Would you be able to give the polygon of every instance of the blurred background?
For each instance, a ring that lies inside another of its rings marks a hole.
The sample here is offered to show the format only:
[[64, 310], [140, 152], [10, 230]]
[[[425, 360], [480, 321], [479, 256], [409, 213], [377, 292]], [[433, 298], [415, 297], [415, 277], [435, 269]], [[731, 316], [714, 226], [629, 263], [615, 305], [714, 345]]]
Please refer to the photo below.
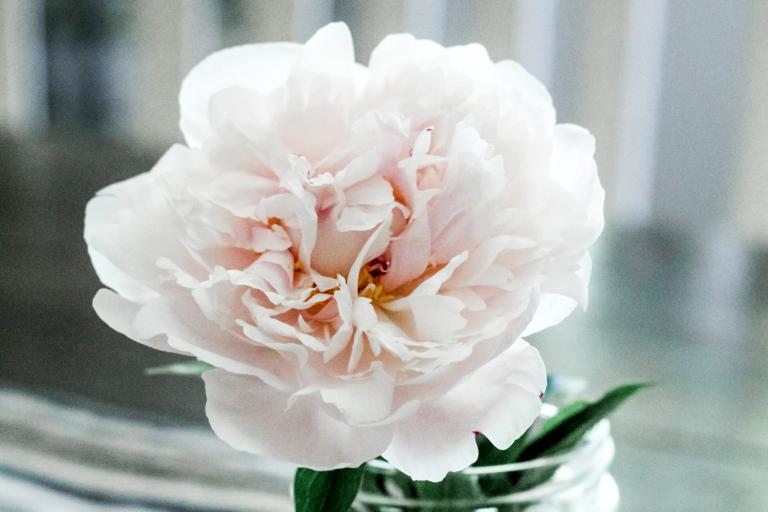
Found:
[[450, 45], [481, 41], [494, 59], [516, 58], [551, 89], [561, 122], [584, 124], [598, 137], [597, 161], [607, 193], [607, 231], [596, 249], [590, 309], [533, 338], [554, 374], [585, 379], [590, 396], [625, 381], [655, 381], [658, 385], [632, 401], [613, 418], [617, 449], [613, 470], [622, 491], [622, 511], [768, 511], [768, 0], [258, 0], [0, 0], [0, 511], [175, 510], [285, 510], [285, 481], [291, 469], [234, 453], [212, 437], [205, 423], [203, 389], [199, 379], [144, 376], [143, 369], [175, 360], [124, 339], [97, 320], [89, 302], [99, 286], [81, 237], [85, 203], [101, 187], [149, 169], [170, 143], [179, 140], [177, 96], [180, 80], [193, 64], [213, 50], [234, 44], [275, 40], [304, 40], [330, 20], [345, 20], [354, 34], [358, 61], [365, 62], [373, 46], [387, 33], [406, 31]]

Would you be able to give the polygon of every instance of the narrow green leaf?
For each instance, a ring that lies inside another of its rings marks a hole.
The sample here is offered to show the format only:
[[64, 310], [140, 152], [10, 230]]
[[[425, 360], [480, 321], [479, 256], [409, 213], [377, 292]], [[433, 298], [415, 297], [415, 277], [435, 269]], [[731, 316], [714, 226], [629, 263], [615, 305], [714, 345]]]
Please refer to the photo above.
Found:
[[583, 405], [575, 404], [564, 409], [564, 414], [543, 431], [532, 441], [526, 446], [520, 456], [520, 460], [531, 460], [543, 456], [556, 454], [574, 447], [590, 429], [612, 412], [627, 399], [641, 389], [649, 386], [649, 383], [639, 383], [619, 386], [609, 391], [597, 401]]
[[[478, 443], [480, 454], [477, 461], [474, 465], [479, 466], [495, 466], [515, 462], [520, 453], [526, 445], [526, 441], [532, 431], [529, 427], [507, 450], [499, 450], [494, 446], [485, 438], [478, 438]], [[486, 497], [501, 496], [509, 494], [514, 490], [512, 482], [507, 473], [493, 473], [495, 474], [479, 475], [478, 483]]]
[[483, 498], [484, 495], [479, 486], [477, 476], [460, 473], [448, 473], [445, 478], [440, 482], [435, 483], [427, 481], [415, 481], [413, 482], [418, 498], [445, 504], [445, 508], [440, 506], [429, 508], [430, 512], [452, 512], [457, 509], [451, 506], [452, 503], [459, 500], [470, 500]]
[[382, 486], [384, 490], [384, 494], [387, 495], [408, 498], [417, 498], [417, 491], [415, 487], [415, 483], [408, 475], [398, 472], [393, 474], [382, 475]]
[[293, 491], [295, 512], [345, 512], [349, 510], [357, 494], [363, 479], [364, 464], [357, 468], [347, 468], [328, 471], [317, 471], [305, 468], [298, 468], [295, 474]]
[[537, 437], [540, 437], [547, 433], [577, 413], [589, 406], [590, 402], [582, 400], [581, 401], [577, 401], [567, 405], [560, 409], [557, 414], [545, 421], [537, 433]]
[[[527, 445], [519, 456], [519, 460], [529, 460], [561, 453], [575, 447], [584, 436], [600, 421], [611, 413], [627, 399], [641, 389], [651, 385], [646, 383], [622, 385], [609, 391], [600, 399], [591, 403], [577, 402], [565, 408], [557, 415], [548, 421], [534, 440]], [[558, 468], [556, 467], [529, 470], [512, 480], [515, 489], [520, 490], [531, 488], [550, 479]]]
[[478, 436], [478, 447], [479, 453], [477, 461], [472, 465], [476, 466], [489, 466], [500, 465], [515, 462], [525, 446], [528, 438], [531, 432], [531, 428], [528, 428], [507, 450], [501, 450], [495, 447], [487, 438]]
[[165, 375], [198, 376], [207, 370], [214, 368], [212, 365], [198, 360], [190, 360], [162, 366], [147, 368], [145, 370], [145, 374], [150, 376]]

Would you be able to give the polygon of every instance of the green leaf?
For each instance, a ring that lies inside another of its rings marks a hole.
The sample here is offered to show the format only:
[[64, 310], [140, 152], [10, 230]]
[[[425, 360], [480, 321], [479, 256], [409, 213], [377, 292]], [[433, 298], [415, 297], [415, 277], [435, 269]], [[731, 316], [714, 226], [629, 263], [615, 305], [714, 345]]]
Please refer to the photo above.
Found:
[[150, 376], [165, 375], [198, 376], [210, 369], [214, 368], [212, 365], [198, 360], [189, 360], [162, 366], [154, 367], [145, 369], [145, 374]]
[[647, 383], [638, 383], [619, 386], [609, 391], [597, 401], [590, 403], [583, 403], [577, 402], [563, 409], [562, 413], [551, 419], [534, 440], [525, 447], [520, 456], [520, 460], [529, 460], [562, 452], [572, 448], [582, 439], [584, 435], [600, 421], [612, 412], [627, 399], [638, 391], [651, 385]]
[[317, 471], [305, 468], [298, 468], [295, 474], [293, 491], [295, 512], [345, 512], [349, 510], [359, 490], [364, 475], [364, 464], [357, 468], [347, 468], [328, 471]]
[[[485, 438], [478, 438], [480, 453], [476, 466], [487, 466], [507, 464], [518, 462], [523, 451], [527, 445], [528, 438], [532, 435], [534, 427], [532, 426], [506, 450], [500, 450], [496, 448]], [[521, 478], [521, 473], [513, 472], [508, 473], [481, 475], [479, 481], [481, 487], [486, 496], [502, 496], [512, 493], [516, 488], [516, 482]], [[577, 401], [563, 408], [553, 417], [549, 419], [536, 431], [539, 436], [555, 427], [559, 423], [587, 405], [587, 401]]]
[[537, 437], [540, 437], [547, 433], [575, 414], [589, 406], [590, 402], [582, 400], [583, 401], [577, 401], [567, 405], [560, 409], [556, 415], [548, 419], [541, 427], [537, 433]]
[[[566, 407], [544, 425], [534, 440], [529, 443], [520, 453], [519, 460], [529, 460], [559, 454], [575, 447], [594, 426], [617, 408], [626, 400], [640, 390], [651, 385], [647, 383], [621, 385], [609, 391], [596, 402], [577, 402]], [[547, 480], [555, 473], [557, 466], [530, 470], [520, 475], [514, 486], [519, 490], [530, 488]]]
[[532, 429], [528, 428], [507, 450], [501, 450], [495, 447], [487, 438], [478, 436], [478, 447], [479, 453], [477, 461], [472, 465], [476, 466], [489, 466], [500, 465], [515, 462], [525, 446], [527, 439], [530, 435]]
[[[499, 450], [494, 446], [485, 438], [478, 437], [478, 445], [480, 454], [474, 466], [495, 466], [515, 462], [525, 446], [527, 438], [530, 436], [531, 428], [528, 428], [507, 450]], [[479, 476], [478, 483], [484, 494], [489, 497], [496, 496], [500, 496], [509, 494], [514, 490], [512, 481], [507, 473], [494, 473]]]
[[477, 475], [469, 475], [462, 473], [448, 473], [443, 481], [437, 483], [426, 481], [415, 481], [413, 482], [418, 498], [425, 500], [434, 501], [445, 504], [445, 508], [441, 507], [429, 507], [430, 512], [456, 511], [456, 508], [451, 506], [451, 503], [460, 500], [470, 500], [483, 498], [484, 495], [479, 486]]

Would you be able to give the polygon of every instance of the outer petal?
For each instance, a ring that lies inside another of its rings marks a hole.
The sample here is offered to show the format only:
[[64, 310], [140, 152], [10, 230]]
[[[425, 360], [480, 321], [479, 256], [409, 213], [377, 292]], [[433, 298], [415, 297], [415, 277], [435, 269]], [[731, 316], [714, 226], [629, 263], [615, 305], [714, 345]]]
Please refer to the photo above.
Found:
[[307, 42], [302, 53], [299, 66], [310, 66], [314, 67], [321, 66], [345, 66], [354, 64], [354, 50], [352, 37], [348, 26], [342, 22], [334, 22], [326, 25], [319, 29]]
[[469, 355], [453, 364], [444, 365], [436, 370], [413, 379], [399, 389], [403, 394], [410, 397], [434, 398], [445, 394], [459, 382], [461, 378], [476, 371], [504, 352], [513, 345], [525, 328], [530, 322], [538, 306], [539, 300], [538, 294], [534, 294], [521, 312], [510, 322], [503, 318], [497, 318], [489, 321], [479, 340], [473, 344]]
[[428, 217], [425, 215], [418, 218], [401, 233], [399, 237], [393, 240], [389, 247], [391, 266], [390, 272], [383, 276], [382, 283], [386, 290], [392, 290], [412, 279], [419, 277], [426, 270], [431, 252], [431, 242]]
[[382, 455], [399, 470], [407, 474], [414, 480], [429, 480], [435, 482], [441, 481], [448, 472], [459, 471], [469, 466], [477, 459], [478, 451], [474, 436], [466, 421], [461, 417], [462, 412], [450, 409], [450, 404], [441, 402], [425, 404], [418, 410], [417, 414], [397, 424], [392, 442]]
[[263, 93], [267, 93], [285, 84], [286, 80], [302, 46], [294, 43], [266, 43], [237, 46], [229, 48], [213, 53], [198, 64], [191, 70], [182, 83], [179, 99], [181, 115], [180, 126], [188, 145], [195, 147], [200, 146], [209, 135], [211, 130], [208, 117], [209, 101], [215, 93], [226, 88], [239, 87], [250, 89]]
[[364, 428], [351, 426], [332, 414], [332, 407], [324, 403], [317, 393], [292, 395], [277, 390], [252, 377], [232, 374], [221, 370], [213, 370], [203, 374], [207, 397], [206, 413], [213, 429], [220, 438], [236, 449], [277, 458], [319, 470], [356, 466], [379, 455], [390, 442], [393, 427], [388, 425]]
[[321, 396], [325, 402], [336, 406], [350, 424], [361, 424], [379, 422], [391, 415], [394, 389], [394, 378], [385, 372], [380, 367], [376, 367], [369, 375], [362, 378], [340, 382], [335, 387], [327, 387], [321, 390]]
[[169, 352], [184, 353], [169, 346], [163, 336], [146, 338], [139, 335], [133, 325], [134, 320], [143, 305], [127, 300], [110, 289], [100, 289], [96, 294], [93, 300], [93, 307], [100, 319], [116, 331], [138, 342], [155, 349]]
[[449, 471], [460, 471], [472, 464], [477, 458], [477, 450], [473, 432], [482, 431], [497, 448], [505, 449], [529, 427], [540, 413], [540, 395], [546, 387], [546, 371], [538, 352], [523, 340], [518, 340], [510, 349], [479, 369], [440, 398], [423, 406], [416, 415], [398, 424], [391, 444], [384, 453], [385, 458], [396, 467], [417, 480], [441, 481]]
[[542, 284], [541, 306], [523, 335], [529, 335], [561, 322], [579, 305], [585, 309], [588, 301], [588, 285], [592, 267], [590, 257], [586, 251], [599, 235], [604, 227], [603, 210], [604, 192], [600, 184], [594, 159], [595, 142], [593, 136], [585, 129], [572, 125], [556, 125], [554, 132], [554, 141], [550, 177], [561, 189], [553, 200], [552, 208], [567, 219], [562, 224], [563, 247], [559, 248], [552, 263], [547, 281]]
[[592, 264], [590, 255], [585, 253], [580, 262], [576, 271], [565, 272], [554, 276], [542, 286], [542, 293], [539, 307], [533, 319], [522, 335], [527, 336], [558, 324], [570, 315], [579, 304], [585, 310], [588, 302], [588, 285], [591, 273]]
[[498, 82], [503, 91], [516, 95], [520, 95], [524, 100], [537, 108], [537, 114], [541, 116], [541, 121], [546, 124], [553, 125], [555, 120], [555, 112], [552, 99], [545, 85], [543, 84], [526, 70], [517, 62], [509, 60], [504, 60], [495, 64]]
[[429, 220], [432, 243], [432, 252], [437, 262], [444, 263], [457, 254], [467, 249], [471, 250], [489, 235], [493, 227], [492, 220], [488, 212], [497, 207], [496, 201], [506, 182], [505, 172], [501, 159], [491, 156], [489, 143], [483, 140], [472, 127], [459, 127], [454, 134], [449, 162], [444, 179], [443, 190], [435, 199], [429, 210]]
[[231, 372], [253, 376], [270, 385], [286, 391], [295, 387], [295, 374], [297, 370], [295, 363], [270, 349], [250, 343], [234, 333], [223, 330], [205, 318], [194, 303], [185, 304], [179, 300], [173, 302], [163, 297], [147, 304], [138, 312], [133, 325], [135, 334], [142, 339], [164, 336], [169, 346], [176, 350], [191, 354], [203, 361]]
[[560, 323], [572, 313], [577, 306], [577, 302], [569, 297], [563, 295], [543, 293], [541, 296], [539, 308], [534, 317], [523, 333], [523, 336], [528, 336]]
[[408, 60], [416, 60], [439, 56], [445, 49], [440, 45], [430, 40], [416, 39], [412, 34], [393, 34], [386, 37], [373, 49], [369, 62], [369, 67], [373, 69]]
[[590, 236], [584, 245], [589, 245], [595, 240], [602, 230], [604, 225], [603, 208], [604, 200], [604, 191], [598, 179], [597, 168], [594, 158], [595, 146], [595, 140], [591, 133], [579, 126], [568, 124], [560, 124], [555, 127], [550, 173], [550, 177], [570, 194], [572, 202], [579, 206], [583, 219], [580, 219], [588, 229]]
[[157, 266], [157, 259], [164, 256], [191, 274], [198, 268], [179, 238], [185, 233], [178, 215], [171, 208], [157, 176], [172, 173], [178, 169], [185, 170], [192, 169], [197, 164], [188, 148], [177, 145], [168, 150], [152, 171], [112, 185], [102, 190], [87, 204], [85, 220], [85, 238], [94, 267], [102, 283], [111, 288], [127, 299], [134, 302], [145, 302], [158, 296], [163, 290], [166, 272]]

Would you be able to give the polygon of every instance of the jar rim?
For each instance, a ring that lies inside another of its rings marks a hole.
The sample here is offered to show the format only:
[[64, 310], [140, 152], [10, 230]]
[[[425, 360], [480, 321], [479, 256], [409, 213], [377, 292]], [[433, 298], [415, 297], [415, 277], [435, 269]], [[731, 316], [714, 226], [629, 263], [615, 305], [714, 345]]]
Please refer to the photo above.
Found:
[[[452, 500], [449, 508], [485, 507], [517, 503], [534, 503], [579, 487], [588, 487], [597, 483], [613, 457], [613, 441], [610, 434], [610, 424], [607, 419], [603, 419], [590, 429], [579, 444], [571, 449], [559, 454], [520, 462], [499, 465], [470, 467], [457, 473], [479, 477], [483, 475], [517, 472], [553, 466], [563, 466], [562, 478], [554, 478], [534, 487], [502, 495]], [[361, 490], [358, 496], [360, 503], [371, 505], [382, 505], [400, 507], [443, 508], [447, 506], [443, 500], [439, 500], [369, 493]], [[383, 475], [393, 475], [400, 472], [385, 460], [376, 459], [366, 463], [366, 470]], [[554, 405], [544, 403], [540, 417], [547, 418], [554, 416], [558, 410]], [[601, 460], [597, 465], [591, 464], [592, 459]]]
[[[608, 419], [603, 419], [594, 426], [577, 446], [562, 453], [524, 461], [497, 465], [481, 466], [471, 466], [459, 472], [466, 475], [483, 475], [501, 473], [517, 472], [553, 466], [558, 466], [589, 455], [599, 449], [602, 443], [610, 434], [610, 427]], [[399, 471], [387, 461], [379, 459], [375, 459], [367, 462], [365, 465], [381, 472], [392, 473]], [[558, 408], [551, 404], [542, 404], [540, 417], [547, 419], [552, 417], [558, 412]]]

